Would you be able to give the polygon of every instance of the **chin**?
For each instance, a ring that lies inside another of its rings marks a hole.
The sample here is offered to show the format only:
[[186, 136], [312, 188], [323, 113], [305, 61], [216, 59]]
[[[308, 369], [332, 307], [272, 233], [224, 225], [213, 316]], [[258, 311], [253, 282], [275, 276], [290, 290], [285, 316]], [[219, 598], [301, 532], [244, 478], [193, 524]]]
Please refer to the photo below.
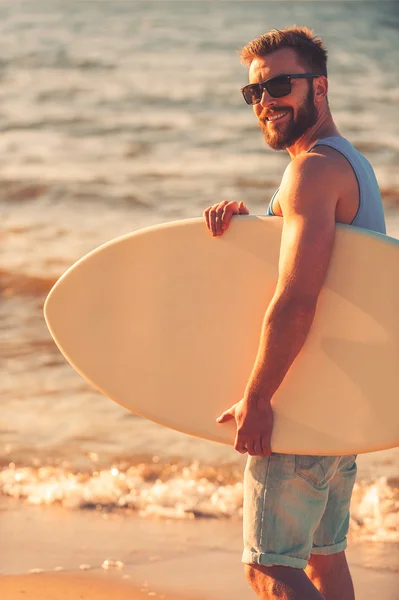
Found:
[[286, 150], [288, 146], [287, 141], [286, 139], [279, 137], [275, 136], [271, 137], [270, 135], [265, 133], [264, 136], [265, 141], [268, 146], [274, 150]]

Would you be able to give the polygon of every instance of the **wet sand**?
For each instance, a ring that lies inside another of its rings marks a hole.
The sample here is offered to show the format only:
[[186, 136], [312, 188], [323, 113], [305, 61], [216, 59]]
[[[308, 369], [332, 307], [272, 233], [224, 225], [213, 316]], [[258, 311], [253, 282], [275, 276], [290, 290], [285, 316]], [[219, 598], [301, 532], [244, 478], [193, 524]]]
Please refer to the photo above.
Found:
[[[111, 597], [115, 600], [150, 598], [172, 600], [255, 600], [244, 578], [241, 562], [241, 520], [157, 520], [143, 519], [132, 513], [103, 513], [99, 511], [68, 511], [59, 507], [37, 507], [2, 498], [0, 505], [0, 529], [3, 543], [0, 549], [0, 589], [5, 600], [67, 600], [71, 599], [100, 600]], [[347, 554], [355, 586], [357, 600], [373, 600], [377, 597], [387, 600], [397, 600], [399, 577], [397, 570], [398, 543], [365, 543], [351, 542]]]
[[176, 595], [164, 594], [149, 591], [149, 588], [135, 588], [132, 584], [125, 581], [116, 581], [112, 578], [108, 578], [103, 574], [61, 573], [57, 574], [47, 573], [46, 574], [10, 575], [0, 577], [0, 585], [2, 592], [2, 597], [6, 600], [52, 600], [72, 600], [76, 599], [85, 600], [127, 600], [142, 600], [149, 597], [158, 600], [180, 600]]

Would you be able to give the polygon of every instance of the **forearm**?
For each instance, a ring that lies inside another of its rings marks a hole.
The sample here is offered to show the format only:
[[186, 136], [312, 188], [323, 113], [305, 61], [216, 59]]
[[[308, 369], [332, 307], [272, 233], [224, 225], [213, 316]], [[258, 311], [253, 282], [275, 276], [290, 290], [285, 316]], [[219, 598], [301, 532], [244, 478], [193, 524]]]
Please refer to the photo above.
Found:
[[256, 398], [260, 403], [270, 402], [292, 364], [305, 343], [314, 317], [316, 305], [303, 305], [292, 302], [288, 303], [280, 300], [273, 300], [266, 313], [262, 328], [259, 348], [254, 367], [247, 386], [248, 398]]

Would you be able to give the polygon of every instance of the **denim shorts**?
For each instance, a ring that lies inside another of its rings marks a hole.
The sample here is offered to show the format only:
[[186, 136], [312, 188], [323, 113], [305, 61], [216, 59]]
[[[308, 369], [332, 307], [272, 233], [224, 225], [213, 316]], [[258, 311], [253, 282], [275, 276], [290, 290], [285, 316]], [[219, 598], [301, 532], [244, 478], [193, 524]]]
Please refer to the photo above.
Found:
[[352, 492], [356, 476], [356, 455], [340, 456], [317, 456], [274, 454], [269, 457], [249, 456], [244, 474], [244, 497], [243, 520], [244, 550], [242, 560], [246, 564], [279, 565], [304, 569], [308, 562], [311, 553], [326, 555], [340, 552], [346, 549], [350, 515], [349, 511]]

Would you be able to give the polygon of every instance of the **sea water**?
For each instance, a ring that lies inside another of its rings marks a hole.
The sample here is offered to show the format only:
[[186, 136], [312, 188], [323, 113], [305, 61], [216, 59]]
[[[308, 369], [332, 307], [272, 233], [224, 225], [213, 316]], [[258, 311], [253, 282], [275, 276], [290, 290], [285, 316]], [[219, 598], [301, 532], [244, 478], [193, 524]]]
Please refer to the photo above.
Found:
[[[200, 216], [206, 207], [223, 199], [244, 200], [254, 214], [264, 214], [270, 196], [278, 186], [289, 155], [272, 151], [265, 145], [251, 109], [245, 105], [238, 89], [247, 82], [247, 70], [239, 64], [237, 49], [268, 29], [306, 23], [325, 39], [329, 52], [330, 106], [339, 129], [373, 164], [381, 187], [390, 235], [399, 237], [399, 133], [398, 6], [396, 2], [256, 2], [244, 1], [72, 2], [43, 1], [0, 3], [0, 132], [0, 191], [1, 231], [0, 297], [1, 493], [36, 504], [60, 504], [69, 509], [132, 510], [144, 517], [240, 519], [241, 515], [243, 458], [228, 447], [188, 437], [139, 418], [94, 391], [71, 369], [56, 348], [43, 322], [43, 300], [57, 278], [79, 257], [109, 239], [155, 223]], [[395, 450], [359, 458], [359, 474], [352, 501], [352, 532], [360, 538], [375, 541], [399, 541], [399, 454]]]

